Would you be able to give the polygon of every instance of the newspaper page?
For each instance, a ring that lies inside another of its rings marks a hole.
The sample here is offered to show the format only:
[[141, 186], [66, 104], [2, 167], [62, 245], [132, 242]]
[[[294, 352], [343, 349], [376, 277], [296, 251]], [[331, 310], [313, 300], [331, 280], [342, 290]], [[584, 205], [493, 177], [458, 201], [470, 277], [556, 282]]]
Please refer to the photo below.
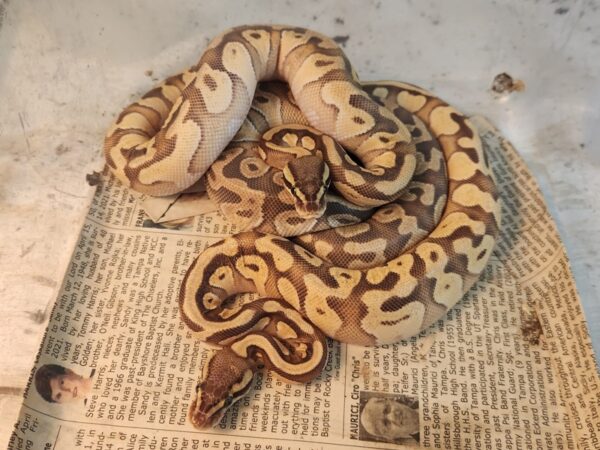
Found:
[[503, 231], [494, 254], [480, 281], [446, 317], [414, 338], [392, 345], [361, 347], [329, 341], [330, 357], [323, 373], [309, 384], [287, 384], [266, 371], [257, 376], [253, 390], [233, 407], [213, 430], [198, 431], [188, 423], [187, 414], [201, 369], [213, 349], [195, 339], [180, 320], [177, 303], [178, 290], [184, 274], [194, 257], [209, 245], [237, 230], [216, 211], [156, 224], [148, 217], [135, 196], [107, 174], [102, 175], [57, 299], [33, 369], [9, 449], [281, 449], [403, 448], [508, 449], [539, 448], [553, 449], [600, 448], [600, 382], [584, 317], [565, 251], [535, 180], [515, 151], [485, 119], [475, 117], [502, 193]]

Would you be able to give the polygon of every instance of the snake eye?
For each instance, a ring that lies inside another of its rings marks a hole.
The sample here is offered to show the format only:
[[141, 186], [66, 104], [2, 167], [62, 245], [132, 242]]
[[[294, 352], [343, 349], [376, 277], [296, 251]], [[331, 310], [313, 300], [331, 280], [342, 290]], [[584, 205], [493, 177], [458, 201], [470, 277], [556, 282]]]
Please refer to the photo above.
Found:
[[226, 407], [227, 407], [232, 404], [233, 399], [233, 395], [229, 394], [225, 400], [224, 405]]

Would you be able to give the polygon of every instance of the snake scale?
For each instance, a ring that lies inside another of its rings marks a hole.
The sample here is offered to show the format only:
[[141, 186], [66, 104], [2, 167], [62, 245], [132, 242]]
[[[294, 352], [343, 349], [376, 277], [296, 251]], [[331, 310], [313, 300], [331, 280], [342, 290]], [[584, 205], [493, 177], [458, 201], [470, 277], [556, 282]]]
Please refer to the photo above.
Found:
[[[169, 79], [124, 110], [108, 132], [104, 145], [107, 164], [117, 178], [132, 188], [151, 195], [168, 195], [191, 188], [204, 176], [209, 195], [219, 203], [224, 214], [244, 230], [205, 249], [190, 266], [181, 285], [179, 300], [181, 317], [197, 338], [222, 347], [206, 362], [189, 415], [192, 425], [201, 428], [215, 425], [230, 406], [250, 389], [255, 371], [266, 366], [288, 381], [307, 382], [319, 374], [327, 358], [326, 336], [348, 343], [367, 345], [391, 343], [413, 336], [439, 319], [474, 285], [491, 255], [500, 227], [499, 197], [478, 133], [464, 115], [426, 90], [401, 82], [373, 82], [361, 84], [342, 50], [331, 39], [310, 30], [279, 26], [247, 26], [231, 29], [214, 39], [195, 67]], [[250, 299], [236, 295], [244, 293], [259, 294]]]

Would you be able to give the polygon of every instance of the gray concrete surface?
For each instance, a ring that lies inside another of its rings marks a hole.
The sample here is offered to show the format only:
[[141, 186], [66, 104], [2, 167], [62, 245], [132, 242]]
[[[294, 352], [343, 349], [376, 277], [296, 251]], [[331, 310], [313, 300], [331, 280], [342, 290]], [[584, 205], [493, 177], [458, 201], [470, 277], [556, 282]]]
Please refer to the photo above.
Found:
[[[104, 132], [119, 109], [159, 80], [195, 62], [210, 38], [232, 25], [251, 23], [284, 23], [310, 27], [345, 41], [346, 52], [363, 79], [400, 79], [425, 86], [466, 112], [486, 115], [514, 143], [540, 181], [569, 253], [597, 352], [600, 347], [599, 267], [600, 237], [600, 143], [600, 2], [594, 0], [414, 1], [224, 1], [143, 2], [128, 0], [56, 0], [52, 2], [29, 0], [0, 0], [0, 221], [3, 225], [0, 243], [0, 346], [3, 358], [0, 374], [0, 445], [6, 442], [49, 314], [84, 213], [90, 188], [85, 184], [85, 174], [102, 166], [100, 151]], [[488, 90], [495, 75], [505, 71], [525, 82], [527, 89], [499, 99]]]

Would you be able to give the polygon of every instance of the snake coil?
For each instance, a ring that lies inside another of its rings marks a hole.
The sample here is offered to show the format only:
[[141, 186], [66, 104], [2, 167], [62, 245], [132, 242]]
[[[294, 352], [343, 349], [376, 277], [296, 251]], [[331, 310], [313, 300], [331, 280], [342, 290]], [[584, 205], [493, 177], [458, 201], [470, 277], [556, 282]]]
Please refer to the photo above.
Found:
[[[117, 178], [132, 188], [153, 195], [167, 195], [187, 189], [205, 175], [209, 195], [218, 201], [225, 215], [248, 230], [220, 241], [202, 252], [187, 271], [180, 290], [179, 302], [182, 319], [198, 339], [223, 347], [207, 362], [190, 411], [191, 422], [199, 428], [214, 425], [233, 402], [249, 391], [255, 370], [266, 365], [287, 381], [306, 382], [319, 374], [327, 358], [326, 336], [348, 343], [367, 345], [391, 343], [413, 336], [442, 317], [475, 283], [491, 255], [500, 227], [499, 196], [477, 132], [466, 116], [422, 88], [399, 82], [359, 83], [347, 58], [333, 40], [307, 29], [274, 26], [250, 26], [231, 29], [213, 40], [195, 67], [168, 80], [125, 109], [108, 132], [105, 143], [106, 162]], [[276, 150], [286, 146], [292, 153], [317, 155], [326, 161], [325, 175], [309, 177], [311, 193], [289, 194], [301, 185], [292, 169], [275, 170], [266, 160], [265, 147]], [[300, 218], [295, 212], [303, 200], [311, 202], [310, 213]], [[236, 294], [258, 293], [260, 300], [241, 301]], [[326, 194], [320, 186], [327, 185], [329, 175], [335, 190]], [[325, 196], [325, 206], [315, 206], [319, 196]], [[298, 123], [269, 132], [270, 127]]]

